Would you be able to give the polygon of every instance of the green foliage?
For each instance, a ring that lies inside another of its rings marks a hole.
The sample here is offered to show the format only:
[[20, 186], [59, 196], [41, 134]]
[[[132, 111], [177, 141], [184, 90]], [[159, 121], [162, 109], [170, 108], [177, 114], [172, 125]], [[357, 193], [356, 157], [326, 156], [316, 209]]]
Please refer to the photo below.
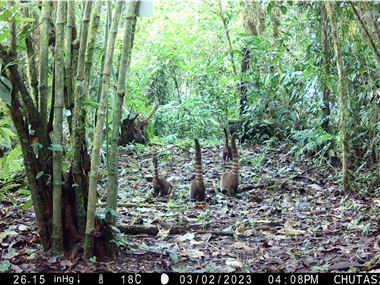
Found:
[[[11, 83], [6, 77], [2, 76], [0, 76], [0, 99], [9, 106], [11, 103], [11, 96], [12, 88], [13, 88]], [[0, 65], [0, 72], [1, 70], [1, 63]]]
[[308, 129], [304, 130], [296, 131], [292, 134], [292, 138], [295, 142], [295, 143], [291, 150], [295, 155], [300, 156], [307, 154], [312, 154], [318, 157], [319, 156], [323, 158], [328, 158], [336, 155], [336, 152], [334, 150], [337, 143], [336, 140], [337, 138], [321, 129], [316, 128], [312, 129]]
[[1, 167], [0, 176], [0, 180], [2, 180], [7, 181], [12, 179], [15, 175], [23, 170], [23, 162], [21, 150], [19, 146], [7, 153], [4, 157], [0, 157], [0, 169]]
[[5, 272], [6, 272], [10, 269], [11, 265], [10, 261], [8, 260], [3, 260], [0, 264], [0, 272], [4, 273]]

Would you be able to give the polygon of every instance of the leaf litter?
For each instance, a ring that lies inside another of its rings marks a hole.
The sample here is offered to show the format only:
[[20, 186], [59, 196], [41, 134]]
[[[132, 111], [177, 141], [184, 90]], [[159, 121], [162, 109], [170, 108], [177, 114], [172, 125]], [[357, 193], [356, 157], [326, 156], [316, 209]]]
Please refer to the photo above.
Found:
[[[319, 167], [310, 159], [298, 160], [291, 156], [286, 145], [271, 147], [264, 144], [240, 148], [241, 159], [240, 188], [236, 197], [228, 197], [218, 191], [219, 177], [225, 170], [222, 160], [220, 147], [204, 147], [202, 151], [204, 174], [207, 191], [206, 205], [198, 206], [189, 200], [189, 185], [193, 175], [193, 150], [170, 146], [166, 151], [147, 146], [143, 151], [135, 152], [123, 148], [120, 154], [118, 223], [121, 228], [133, 224], [145, 227], [157, 226], [158, 234], [124, 234], [121, 249], [116, 262], [105, 263], [85, 261], [81, 256], [51, 257], [43, 251], [36, 233], [35, 217], [31, 209], [24, 212], [6, 201], [0, 204], [1, 219], [0, 224], [0, 271], [5, 272], [120, 272], [130, 271], [151, 272], [159, 271], [192, 272], [316, 272], [363, 270], [370, 259], [377, 261], [371, 266], [375, 271], [378, 266], [379, 237], [378, 216], [380, 209], [380, 198], [362, 195], [342, 193], [339, 183], [339, 170], [333, 171]], [[152, 196], [152, 177], [151, 152], [160, 152], [159, 171], [173, 185], [174, 193], [170, 198], [157, 198]], [[101, 195], [101, 204], [105, 199], [106, 177], [101, 177], [98, 189]]]

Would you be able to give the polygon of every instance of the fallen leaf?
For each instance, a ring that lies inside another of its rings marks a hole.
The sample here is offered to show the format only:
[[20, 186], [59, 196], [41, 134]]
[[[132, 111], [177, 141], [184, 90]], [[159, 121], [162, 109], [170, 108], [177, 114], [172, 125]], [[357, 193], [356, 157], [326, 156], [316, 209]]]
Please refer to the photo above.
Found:
[[191, 258], [198, 258], [206, 256], [204, 255], [206, 254], [202, 251], [196, 249], [188, 250], [186, 250], [186, 249], [181, 252], [182, 257], [183, 256], [187, 256]]
[[227, 258], [226, 261], [226, 265], [232, 266], [235, 267], [239, 267], [239, 268], [243, 266], [242, 262], [236, 259], [231, 258]]

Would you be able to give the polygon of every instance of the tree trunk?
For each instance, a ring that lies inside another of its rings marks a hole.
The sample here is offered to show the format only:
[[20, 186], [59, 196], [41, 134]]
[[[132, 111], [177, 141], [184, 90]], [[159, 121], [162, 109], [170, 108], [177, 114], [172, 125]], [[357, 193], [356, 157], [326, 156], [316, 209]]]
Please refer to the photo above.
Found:
[[86, 257], [90, 258], [93, 254], [95, 224], [96, 196], [98, 177], [98, 170], [100, 159], [100, 150], [103, 136], [103, 132], [106, 110], [106, 97], [108, 93], [110, 76], [112, 68], [112, 63], [116, 37], [117, 34], [119, 21], [124, 2], [119, 0], [116, 5], [115, 11], [113, 17], [110, 31], [107, 43], [107, 47], [104, 67], [102, 79], [102, 89], [100, 99], [99, 108], [97, 114], [96, 130], [94, 135], [93, 146], [91, 157], [91, 169], [89, 179], [89, 190], [87, 210], [87, 214], [84, 249]]
[[93, 1], [86, 1], [82, 22], [80, 38], [76, 79], [76, 88], [74, 98], [74, 105], [72, 127], [72, 137], [73, 159], [72, 172], [76, 190], [76, 205], [78, 213], [78, 224], [80, 232], [84, 234], [86, 216], [85, 209], [85, 194], [87, 190], [86, 176], [87, 172], [84, 168], [85, 163], [84, 158], [87, 154], [87, 150], [85, 144], [85, 119], [83, 111], [84, 87], [85, 56], [87, 44], [89, 25]]
[[54, 112], [53, 146], [53, 232], [52, 236], [53, 244], [52, 250], [55, 255], [61, 255], [63, 252], [63, 241], [62, 218], [62, 175], [61, 171], [63, 158], [63, 118], [64, 96], [64, 14], [64, 0], [59, 0], [57, 10], [55, 45], [55, 89]]
[[[248, 102], [248, 85], [249, 85], [247, 77], [250, 68], [251, 54], [251, 49], [249, 46], [245, 46], [242, 51], [241, 75], [239, 86], [240, 100], [240, 116], [242, 116], [246, 113]], [[258, 36], [260, 28], [259, 14], [259, 3], [253, 2], [245, 2], [243, 12], [243, 24], [245, 31], [253, 37]]]
[[218, 7], [219, 9], [218, 14], [223, 24], [224, 29], [228, 44], [229, 48], [229, 52], [232, 69], [235, 76], [237, 76], [237, 70], [234, 57], [234, 52], [232, 44], [232, 42], [229, 29], [228, 27], [227, 20], [224, 15], [222, 4], [221, 0], [219, 0], [218, 3]]
[[348, 143], [346, 127], [346, 121], [345, 117], [346, 107], [346, 93], [345, 78], [343, 60], [339, 37], [338, 36], [336, 20], [335, 11], [335, 3], [325, 2], [325, 5], [330, 24], [331, 24], [331, 29], [333, 41], [339, 80], [338, 86], [339, 94], [339, 120], [340, 136], [342, 151], [342, 173], [343, 189], [346, 193], [351, 190], [351, 188], [348, 170]]
[[47, 112], [48, 90], [48, 63], [49, 43], [50, 21], [50, 7], [51, 2], [47, 0], [44, 0], [42, 4], [41, 20], [40, 27], [40, 39], [39, 72], [39, 94], [40, 128], [40, 133], [42, 138], [46, 138], [47, 134]]
[[[125, 22], [124, 39], [123, 37], [122, 51], [118, 76], [117, 93], [115, 97], [113, 113], [113, 120], [111, 146], [109, 157], [109, 173], [108, 180], [107, 203], [107, 208], [116, 211], [116, 207], [118, 187], [118, 144], [120, 136], [119, 133], [123, 106], [126, 87], [126, 83], [128, 79], [129, 68], [131, 59], [131, 54], [133, 45], [136, 22], [136, 14], [137, 2], [132, 0], [129, 4], [127, 20]], [[106, 222], [109, 224], [114, 224], [116, 220], [111, 211], [106, 212]]]
[[[65, 60], [65, 94], [64, 92], [65, 108], [70, 111], [72, 115], [73, 109], [73, 90], [72, 77], [73, 73], [72, 56], [73, 51], [72, 47], [73, 43], [73, 39], [74, 17], [74, 1], [67, 1], [67, 9], [66, 7], [67, 15], [66, 27], [65, 31], [66, 45], [65, 50], [66, 48], [67, 54]], [[72, 131], [72, 116], [68, 116], [67, 118], [68, 120], [70, 134]]]
[[[110, 0], [108, 0], [107, 3], [107, 15], [105, 31], [104, 36], [104, 42], [102, 58], [100, 72], [103, 73], [104, 67], [105, 58], [105, 54], [107, 49], [107, 46], [108, 36], [110, 28], [112, 15], [112, 4]], [[100, 102], [100, 98], [102, 87], [102, 82], [101, 79], [98, 85], [97, 95], [96, 102], [98, 103]], [[97, 114], [95, 111], [94, 120], [94, 126], [96, 126], [97, 118]]]
[[350, 2], [352, 8], [366, 36], [374, 53], [377, 64], [380, 69], [380, 53], [378, 49], [370, 32], [366, 26], [363, 19], [362, 18], [354, 3]]
[[320, 9], [321, 13], [321, 40], [323, 49], [322, 54], [322, 66], [321, 70], [322, 70], [321, 78], [323, 91], [322, 96], [323, 103], [322, 112], [323, 119], [321, 127], [327, 132], [329, 132], [330, 105], [330, 97], [331, 91], [327, 83], [328, 77], [330, 74], [330, 67], [331, 49], [329, 36], [330, 34], [326, 10], [323, 4], [322, 4]]

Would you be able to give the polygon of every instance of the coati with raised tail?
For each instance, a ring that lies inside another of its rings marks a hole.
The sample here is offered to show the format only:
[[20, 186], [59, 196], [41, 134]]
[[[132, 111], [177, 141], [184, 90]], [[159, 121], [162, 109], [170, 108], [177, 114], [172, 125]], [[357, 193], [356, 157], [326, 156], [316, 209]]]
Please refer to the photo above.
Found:
[[230, 170], [222, 175], [220, 182], [220, 190], [224, 193], [227, 191], [229, 195], [234, 196], [236, 195], [238, 186], [239, 184], [239, 156], [236, 145], [236, 134], [233, 134], [231, 140], [232, 163]]
[[195, 145], [195, 177], [192, 182], [191, 185], [191, 200], [199, 202], [204, 202], [205, 200], [205, 185], [203, 179], [203, 173], [201, 155], [201, 150], [198, 139], [194, 139]]
[[171, 193], [172, 187], [172, 185], [165, 179], [164, 178], [159, 176], [158, 169], [158, 161], [157, 156], [153, 156], [153, 164], [154, 168], [153, 177], [153, 190], [154, 190], [153, 194], [156, 195], [161, 195], [162, 197], [167, 196]]
[[223, 161], [231, 160], [232, 158], [232, 153], [230, 145], [229, 147], [228, 139], [228, 135], [226, 127], [225, 129], [224, 127], [225, 141], [223, 148]]

